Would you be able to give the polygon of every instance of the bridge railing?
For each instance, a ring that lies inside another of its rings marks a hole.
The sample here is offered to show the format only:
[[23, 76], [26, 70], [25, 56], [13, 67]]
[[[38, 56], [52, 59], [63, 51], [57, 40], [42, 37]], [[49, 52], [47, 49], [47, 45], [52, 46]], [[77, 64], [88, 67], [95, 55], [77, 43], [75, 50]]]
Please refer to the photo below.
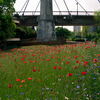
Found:
[[[40, 11], [24, 11], [26, 12], [22, 11], [17, 11], [13, 14], [26, 15], [26, 16], [29, 15], [40, 15]], [[70, 11], [70, 14], [73, 15], [94, 15], [94, 11], [86, 11], [88, 12], [82, 11]], [[69, 12], [67, 11], [53, 11], [53, 15], [69, 15]]]

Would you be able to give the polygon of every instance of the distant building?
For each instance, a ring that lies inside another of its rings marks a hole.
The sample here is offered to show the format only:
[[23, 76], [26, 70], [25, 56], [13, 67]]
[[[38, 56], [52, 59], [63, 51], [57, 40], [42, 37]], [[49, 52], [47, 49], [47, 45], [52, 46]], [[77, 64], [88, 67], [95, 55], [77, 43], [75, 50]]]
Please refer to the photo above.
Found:
[[90, 26], [88, 30], [88, 32], [92, 33], [90, 32], [96, 32], [97, 28], [97, 26]]
[[80, 32], [81, 30], [81, 26], [74, 26], [74, 32]]

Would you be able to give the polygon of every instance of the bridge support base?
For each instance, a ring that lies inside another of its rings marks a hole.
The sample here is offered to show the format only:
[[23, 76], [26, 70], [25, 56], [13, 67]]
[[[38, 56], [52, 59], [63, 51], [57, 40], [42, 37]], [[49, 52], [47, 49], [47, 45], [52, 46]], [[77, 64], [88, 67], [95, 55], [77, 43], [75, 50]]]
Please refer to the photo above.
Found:
[[41, 0], [41, 4], [40, 15], [38, 22], [38, 27], [37, 40], [43, 42], [41, 41], [45, 42], [52, 41], [56, 40], [56, 35], [54, 29], [53, 15], [52, 4], [52, 0]]

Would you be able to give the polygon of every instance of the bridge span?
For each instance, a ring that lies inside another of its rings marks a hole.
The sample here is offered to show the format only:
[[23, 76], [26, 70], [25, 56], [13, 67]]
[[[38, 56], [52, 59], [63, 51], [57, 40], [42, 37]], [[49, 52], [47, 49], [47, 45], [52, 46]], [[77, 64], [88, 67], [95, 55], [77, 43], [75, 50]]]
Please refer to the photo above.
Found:
[[[70, 11], [71, 15], [68, 15], [68, 12], [64, 11], [60, 12], [54, 11], [53, 14], [53, 20], [55, 24], [55, 26], [79, 26], [77, 25], [83, 26], [88, 25], [93, 26], [91, 25], [96, 25], [96, 22], [94, 18], [94, 12], [92, 11], [86, 11], [88, 12], [81, 11], [75, 12], [77, 11]], [[30, 11], [26, 11], [28, 12], [21, 12], [20, 13], [21, 14], [17, 15], [16, 19], [17, 17], [17, 20], [19, 20], [21, 25], [30, 26], [36, 26], [38, 25], [39, 13], [40, 13], [39, 11], [37, 12], [33, 11], [35, 12], [31, 11], [33, 12]], [[15, 17], [16, 15], [16, 14], [20, 12], [18, 12], [16, 12]]]

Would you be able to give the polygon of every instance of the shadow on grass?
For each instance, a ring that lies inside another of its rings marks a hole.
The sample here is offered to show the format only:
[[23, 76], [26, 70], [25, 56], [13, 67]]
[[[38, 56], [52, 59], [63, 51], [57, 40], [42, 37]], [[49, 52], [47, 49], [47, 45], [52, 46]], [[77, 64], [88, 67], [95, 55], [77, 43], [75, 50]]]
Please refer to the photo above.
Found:
[[41, 45], [55, 46], [62, 45], [66, 45], [67, 44], [68, 45], [81, 43], [82, 42], [68, 41], [56, 41], [46, 42], [32, 41], [23, 40], [21, 41], [8, 41], [4, 43], [0, 44], [0, 49], [1, 49], [6, 52], [7, 51], [9, 51], [14, 48], [21, 48], [23, 46], [28, 46]]
[[15, 42], [11, 41], [9, 42], [4, 42], [1, 44], [0, 45], [0, 49], [4, 51], [5, 52], [7, 52], [14, 48], [20, 48], [21, 46], [20, 47], [20, 42], [13, 41]]

